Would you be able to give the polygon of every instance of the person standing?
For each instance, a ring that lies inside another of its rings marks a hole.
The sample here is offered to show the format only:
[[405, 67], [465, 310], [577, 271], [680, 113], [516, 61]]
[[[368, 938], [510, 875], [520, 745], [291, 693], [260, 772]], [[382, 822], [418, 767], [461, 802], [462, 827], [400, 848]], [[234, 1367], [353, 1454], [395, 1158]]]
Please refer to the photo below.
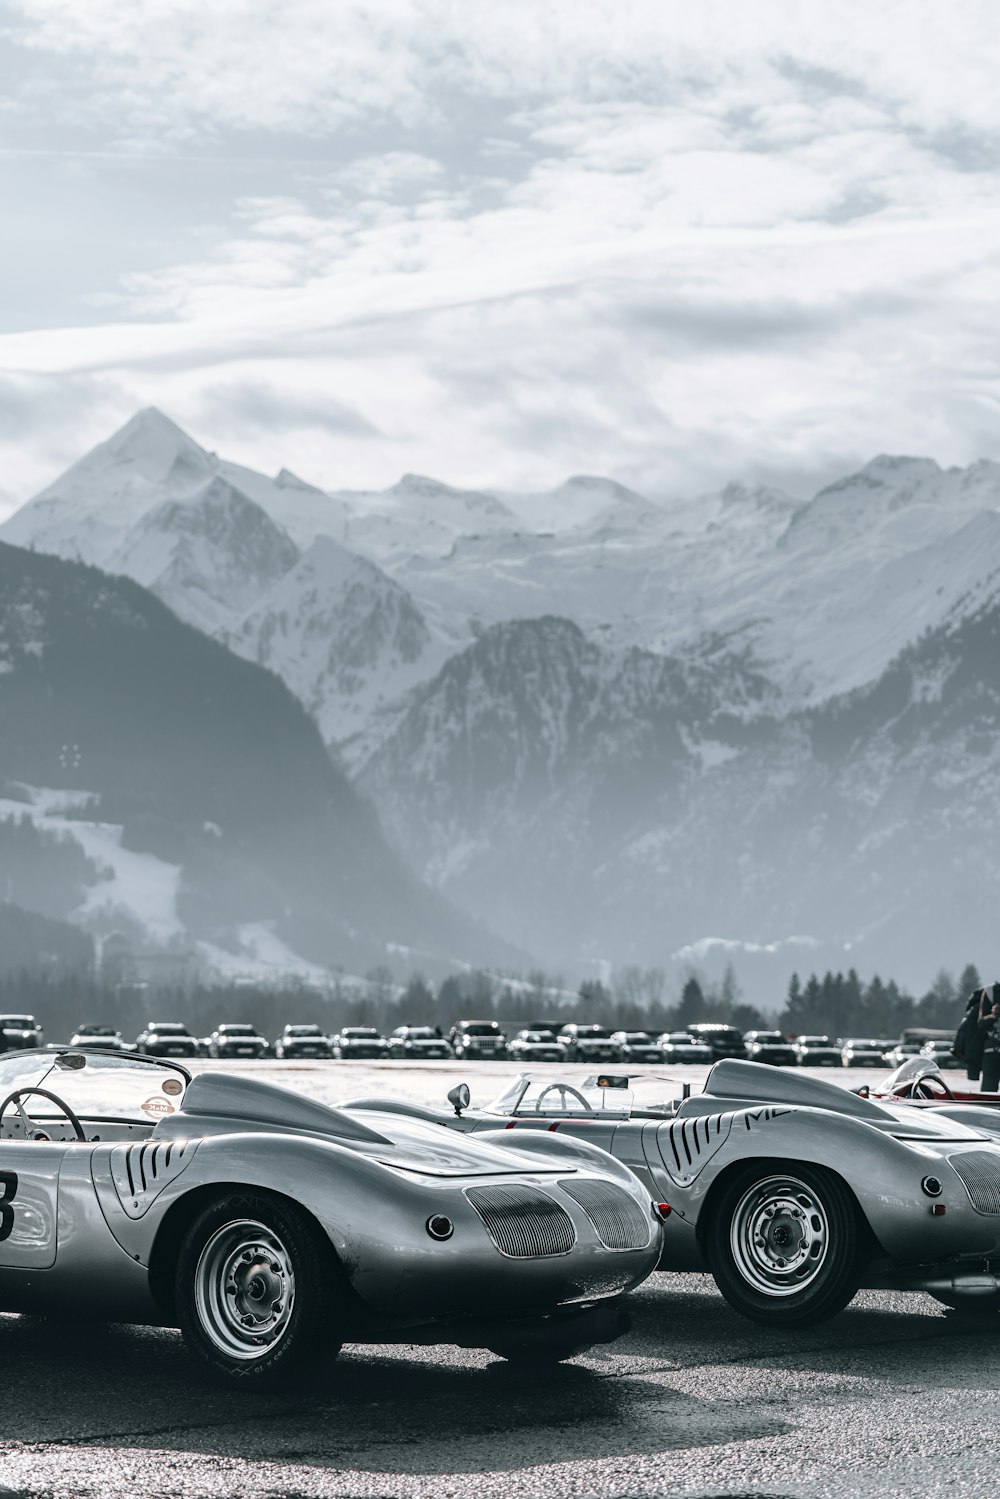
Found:
[[980, 1023], [983, 1019], [988, 991], [984, 987], [973, 991], [967, 1002], [965, 1014], [959, 1026], [953, 1046], [954, 1055], [966, 1062], [967, 1079], [971, 1082], [978, 1081], [980, 1077], [983, 1049], [983, 1033], [980, 1028]]
[[982, 1073], [981, 1092], [986, 1093], [997, 1093], [1000, 1089], [1000, 985], [994, 984], [992, 993], [984, 988], [978, 1031], [981, 1038], [981, 1067]]

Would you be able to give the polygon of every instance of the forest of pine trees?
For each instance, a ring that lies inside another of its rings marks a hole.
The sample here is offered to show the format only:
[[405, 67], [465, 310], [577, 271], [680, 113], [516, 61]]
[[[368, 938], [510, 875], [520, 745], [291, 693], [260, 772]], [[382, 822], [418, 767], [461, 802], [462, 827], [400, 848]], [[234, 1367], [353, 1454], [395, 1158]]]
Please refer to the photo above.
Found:
[[981, 984], [977, 968], [968, 964], [957, 978], [942, 970], [926, 993], [918, 997], [876, 975], [865, 983], [856, 972], [791, 977], [784, 1000], [765, 1010], [744, 1002], [732, 967], [717, 984], [691, 973], [676, 997], [670, 996], [663, 969], [624, 969], [610, 985], [588, 979], [575, 992], [564, 989], [560, 980], [537, 972], [526, 979], [502, 978], [481, 971], [451, 975], [435, 986], [417, 973], [402, 987], [387, 970], [373, 970], [364, 981], [333, 982], [326, 992], [292, 983], [280, 988], [250, 985], [153, 987], [140, 984], [103, 985], [89, 969], [73, 972], [25, 970], [0, 973], [0, 1012], [36, 1013], [51, 1041], [66, 1041], [80, 1023], [111, 1023], [131, 1039], [150, 1018], [181, 1020], [196, 1035], [206, 1035], [219, 1023], [248, 1020], [271, 1039], [288, 1023], [316, 1022], [331, 1034], [345, 1025], [373, 1025], [385, 1032], [402, 1023], [435, 1024], [445, 1030], [459, 1018], [497, 1019], [510, 1033], [529, 1023], [595, 1022], [615, 1028], [666, 1031], [702, 1021], [726, 1022], [744, 1030], [771, 1026], [791, 1035], [869, 1036], [894, 1039], [908, 1026], [957, 1027], [967, 996]]

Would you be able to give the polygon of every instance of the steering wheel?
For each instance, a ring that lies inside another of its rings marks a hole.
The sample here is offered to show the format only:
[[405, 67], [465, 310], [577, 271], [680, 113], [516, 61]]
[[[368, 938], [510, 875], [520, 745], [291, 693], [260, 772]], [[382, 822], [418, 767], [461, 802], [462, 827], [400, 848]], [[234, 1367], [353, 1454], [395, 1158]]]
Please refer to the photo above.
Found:
[[582, 1106], [587, 1112], [592, 1113], [596, 1112], [592, 1105], [582, 1094], [579, 1090], [566, 1082], [559, 1081], [548, 1084], [541, 1092], [536, 1100], [535, 1113], [541, 1112], [541, 1103], [550, 1092], [557, 1091], [561, 1093], [563, 1098], [563, 1108], [565, 1109], [567, 1095], [572, 1095]]
[[904, 1091], [898, 1092], [895, 1096], [910, 1098], [919, 1098], [927, 1100], [942, 1096], [954, 1102], [955, 1096], [949, 1086], [941, 1076], [936, 1074], [925, 1074], [910, 1081]]
[[0, 1125], [9, 1106], [13, 1104], [16, 1108], [27, 1137], [29, 1130], [29, 1118], [22, 1107], [21, 1100], [25, 1097], [33, 1095], [39, 1096], [48, 1100], [59, 1108], [73, 1128], [78, 1141], [85, 1142], [87, 1137], [79, 1118], [69, 1105], [54, 1093], [41, 1087], [27, 1087], [11, 1091], [0, 1104]]

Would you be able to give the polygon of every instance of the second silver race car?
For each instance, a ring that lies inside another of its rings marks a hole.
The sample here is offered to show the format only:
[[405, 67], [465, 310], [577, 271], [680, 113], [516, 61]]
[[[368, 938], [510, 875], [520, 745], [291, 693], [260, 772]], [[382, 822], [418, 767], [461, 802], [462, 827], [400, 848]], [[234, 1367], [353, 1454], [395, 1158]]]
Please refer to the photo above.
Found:
[[945, 1114], [866, 1098], [826, 1081], [729, 1058], [715, 1064], [700, 1095], [662, 1075], [637, 1076], [613, 1069], [577, 1082], [527, 1072], [483, 1111], [469, 1111], [466, 1086], [451, 1090], [452, 1113], [385, 1104], [465, 1132], [494, 1131], [501, 1122], [514, 1139], [569, 1135], [602, 1148], [642, 1179], [666, 1216], [661, 1270], [710, 1269], [721, 1291], [739, 1312], [762, 1323], [785, 1326], [814, 1324], [845, 1307], [860, 1287], [927, 1291], [949, 1307], [1000, 1305], [1000, 1144], [992, 1135]]

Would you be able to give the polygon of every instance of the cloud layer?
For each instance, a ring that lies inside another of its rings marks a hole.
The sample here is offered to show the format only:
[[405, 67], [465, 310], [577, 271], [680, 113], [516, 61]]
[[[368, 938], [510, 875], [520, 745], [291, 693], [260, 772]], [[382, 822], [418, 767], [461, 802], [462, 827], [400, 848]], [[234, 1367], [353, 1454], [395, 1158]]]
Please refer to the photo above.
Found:
[[296, 0], [134, 1], [17, 0], [0, 55], [10, 72], [0, 113], [5, 192], [24, 202], [0, 331], [0, 489], [9, 508], [140, 404], [159, 403], [209, 445], [268, 469], [285, 463], [328, 485], [388, 484], [403, 470], [427, 471], [454, 482], [540, 488], [576, 471], [604, 471], [657, 495], [753, 476], [804, 487], [881, 449], [927, 452], [946, 462], [998, 455], [997, 255], [1000, 245], [998, 48], [985, 4], [827, 5], [755, 0], [741, 7], [591, 0], [456, 6], [449, 0]]

